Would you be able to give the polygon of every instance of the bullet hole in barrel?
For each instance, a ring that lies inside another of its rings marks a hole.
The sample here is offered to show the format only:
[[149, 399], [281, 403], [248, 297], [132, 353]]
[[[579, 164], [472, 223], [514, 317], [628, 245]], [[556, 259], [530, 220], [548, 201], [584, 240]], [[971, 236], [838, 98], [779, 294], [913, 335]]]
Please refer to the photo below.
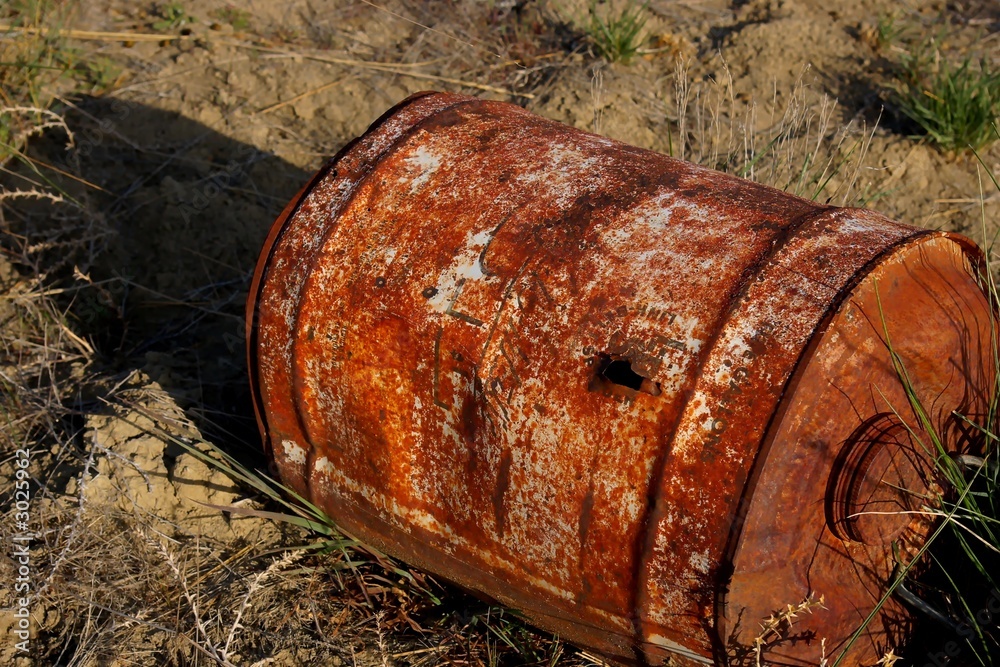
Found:
[[657, 397], [661, 392], [659, 383], [653, 381], [639, 374], [633, 370], [631, 363], [627, 358], [614, 357], [603, 353], [598, 356], [599, 365], [597, 375], [607, 382]]
[[633, 371], [629, 361], [621, 359], [610, 361], [605, 367], [602, 372], [603, 376], [614, 384], [622, 385], [635, 390], [639, 390], [642, 384], [643, 377]]
[[426, 298], [431, 298], [437, 294], [438, 290], [434, 287], [427, 287], [422, 291], [422, 295]]

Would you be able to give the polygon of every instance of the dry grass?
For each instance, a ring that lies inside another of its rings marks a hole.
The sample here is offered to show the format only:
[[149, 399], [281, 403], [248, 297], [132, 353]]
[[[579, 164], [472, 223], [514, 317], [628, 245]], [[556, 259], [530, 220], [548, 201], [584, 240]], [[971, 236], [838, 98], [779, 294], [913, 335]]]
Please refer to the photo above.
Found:
[[72, 3], [51, 0], [13, 0], [0, 8], [0, 22], [26, 30], [14, 35], [5, 35], [0, 41], [0, 140], [0, 166], [6, 163], [25, 143], [27, 139], [62, 121], [59, 117], [48, 110], [53, 98], [66, 84], [61, 80], [66, 71], [75, 71], [79, 66], [74, 54], [57, 34], [59, 29], [71, 17]]
[[723, 61], [722, 76], [694, 84], [683, 61], [678, 63], [674, 79], [674, 120], [677, 138], [670, 143], [671, 153], [678, 157], [775, 187], [805, 198], [842, 206], [866, 206], [879, 197], [866, 177], [868, 151], [878, 123], [871, 127], [863, 120], [841, 123], [841, 112], [836, 101], [809, 88], [803, 81], [808, 71], [803, 71], [791, 91], [779, 91], [788, 98], [779, 102], [777, 88], [762, 112], [756, 99], [745, 103], [738, 100], [733, 77], [727, 64]]
[[[797, 604], [787, 604], [784, 609], [775, 610], [768, 618], [760, 622], [760, 630], [749, 647], [733, 647], [730, 657], [733, 665], [752, 665], [759, 667], [766, 665], [768, 652], [776, 650], [797, 640], [792, 636], [795, 622], [802, 614], [812, 614], [814, 609], [823, 609], [825, 600], [822, 596], [817, 600], [811, 595]], [[826, 639], [821, 637], [822, 645], [825, 649]]]

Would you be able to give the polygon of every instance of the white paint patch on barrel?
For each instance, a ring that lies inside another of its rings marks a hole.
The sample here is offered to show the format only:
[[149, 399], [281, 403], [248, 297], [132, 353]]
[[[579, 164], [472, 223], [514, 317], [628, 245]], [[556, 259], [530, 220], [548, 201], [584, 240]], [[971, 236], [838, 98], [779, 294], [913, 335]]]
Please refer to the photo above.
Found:
[[[410, 193], [413, 194], [423, 186], [433, 175], [438, 169], [442, 162], [441, 158], [437, 155], [429, 150], [426, 146], [418, 146], [410, 157], [406, 158], [405, 162], [418, 170], [417, 175], [410, 180]], [[404, 182], [408, 179], [402, 178], [399, 182]]]
[[468, 281], [489, 280], [483, 270], [481, 255], [493, 238], [494, 229], [489, 228], [476, 232], [469, 232], [466, 239], [464, 248], [457, 253], [450, 267], [440, 274], [436, 287], [436, 292], [434, 296], [427, 300], [427, 304], [435, 311], [445, 313], [455, 300], [457, 290]]
[[282, 440], [281, 445], [286, 458], [289, 461], [296, 464], [306, 464], [306, 450], [295, 442], [291, 440]]
[[700, 552], [691, 554], [689, 561], [690, 566], [694, 569], [704, 574], [709, 574], [710, 564], [709, 555], [707, 551]]

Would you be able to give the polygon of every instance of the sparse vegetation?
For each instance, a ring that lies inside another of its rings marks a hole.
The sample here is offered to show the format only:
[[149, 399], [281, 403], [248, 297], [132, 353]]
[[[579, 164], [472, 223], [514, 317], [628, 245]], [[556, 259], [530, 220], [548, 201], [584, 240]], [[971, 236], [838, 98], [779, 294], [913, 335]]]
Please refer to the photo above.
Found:
[[611, 62], [630, 63], [642, 47], [644, 39], [643, 31], [647, 20], [646, 15], [647, 3], [639, 4], [631, 0], [621, 3], [617, 10], [610, 5], [603, 11], [599, 6], [597, 0], [591, 0], [589, 11], [588, 34], [599, 56]]
[[[61, 39], [43, 34], [17, 34], [0, 40], [0, 107], [13, 108], [18, 107], [49, 108], [52, 92], [51, 87], [66, 69], [62, 61], [62, 53], [65, 47]], [[43, 0], [19, 0], [9, 4], [0, 11], [0, 20], [5, 20], [18, 27], [34, 28], [59, 26], [65, 18], [52, 4]], [[11, 151], [21, 146], [31, 131], [31, 119], [11, 112], [0, 112], [0, 166], [11, 157]]]
[[887, 50], [901, 38], [907, 30], [906, 24], [901, 21], [898, 12], [887, 12], [879, 15], [875, 32], [875, 47], [881, 50]]
[[157, 13], [160, 18], [152, 24], [153, 29], [159, 31], [164, 31], [176, 29], [188, 24], [196, 22], [196, 18], [187, 13], [182, 3], [178, 2], [170, 2], [157, 7]]
[[968, 57], [956, 66], [940, 58], [935, 66], [922, 65], [918, 59], [909, 60], [903, 65], [906, 69], [903, 87], [898, 92], [897, 102], [902, 113], [919, 125], [934, 142], [946, 150], [954, 151], [971, 149], [979, 150], [995, 139], [990, 126], [1000, 115], [1000, 71], [994, 70], [986, 59], [978, 60]]
[[681, 67], [675, 74], [675, 86], [677, 141], [671, 135], [669, 146], [672, 155], [775, 187], [805, 198], [845, 206], [866, 206], [886, 194], [863, 178], [870, 145], [878, 127], [868, 127], [864, 121], [836, 126], [834, 119], [838, 113], [838, 103], [824, 95], [816, 95], [799, 79], [791, 89], [782, 115], [769, 121], [766, 131], [756, 131], [752, 128], [759, 121], [752, 108], [741, 113], [737, 101], [732, 77], [727, 66], [719, 79], [692, 84], [686, 71]]
[[17, 0], [0, 9], [0, 22], [7, 21], [16, 31], [0, 39], [0, 166], [15, 156], [26, 140], [58, 123], [48, 110], [57, 94], [77, 92], [101, 93], [114, 85], [123, 70], [110, 59], [102, 56], [92, 57], [69, 45], [58, 31], [68, 22], [73, 10], [72, 5], [51, 0]]
[[[1000, 594], [1000, 429], [1000, 343], [995, 322], [992, 342], [992, 373], [995, 379], [985, 415], [956, 415], [970, 431], [974, 445], [970, 453], [956, 456], [946, 451], [942, 434], [937, 433], [932, 426], [919, 396], [910, 389], [910, 401], [931, 441], [928, 445], [937, 453], [937, 468], [944, 490], [938, 501], [940, 515], [944, 517], [947, 529], [938, 542], [930, 544], [931, 570], [921, 578], [921, 589], [934, 607], [941, 610], [952, 623], [958, 640], [972, 657], [967, 663], [992, 667], [1000, 663], [1000, 629], [992, 612], [987, 617], [981, 612], [1000, 600], [991, 600], [990, 595]], [[981, 274], [980, 278], [993, 307], [993, 314], [1000, 312], [1000, 294], [994, 274], [987, 268]], [[994, 192], [1000, 195], [1000, 184], [990, 166], [979, 162]], [[993, 245], [986, 245], [986, 267], [993, 267]], [[906, 368], [897, 359], [897, 366], [907, 387]], [[996, 123], [989, 126], [995, 140], [1000, 138]]]
[[247, 30], [250, 26], [251, 15], [249, 11], [237, 8], [231, 5], [228, 5], [224, 7], [216, 10], [211, 15], [217, 19], [232, 26], [233, 30], [240, 31]]
[[899, 32], [896, 15], [890, 13], [879, 15], [877, 26], [876, 37], [878, 46], [884, 48], [890, 45], [895, 40]]
[[946, 49], [941, 46], [949, 40], [949, 33], [943, 27], [932, 37], [891, 15], [880, 18], [876, 45], [883, 50], [892, 45], [889, 93], [889, 103], [899, 117], [905, 120], [937, 147], [951, 153], [982, 149], [994, 140], [991, 126], [1000, 116], [1000, 72], [988, 51], [978, 56], [974, 51], [956, 55], [955, 49]]
[[90, 93], [101, 93], [113, 87], [123, 72], [122, 68], [116, 63], [107, 57], [96, 57], [87, 61], [85, 65], [84, 74], [86, 81], [91, 87]]

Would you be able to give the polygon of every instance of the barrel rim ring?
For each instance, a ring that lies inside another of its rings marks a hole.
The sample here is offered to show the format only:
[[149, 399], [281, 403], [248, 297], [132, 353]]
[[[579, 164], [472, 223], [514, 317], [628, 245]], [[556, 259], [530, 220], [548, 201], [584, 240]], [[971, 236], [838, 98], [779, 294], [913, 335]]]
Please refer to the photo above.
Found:
[[[848, 304], [851, 297], [864, 280], [898, 253], [937, 240], [948, 240], [957, 246], [981, 288], [980, 276], [987, 262], [981, 247], [966, 236], [953, 232], [913, 228], [913, 233], [887, 245], [854, 273], [829, 303], [806, 345], [802, 350], [782, 388], [776, 407], [768, 421], [760, 447], [750, 466], [748, 476], [742, 492], [721, 563], [728, 576], [719, 579], [714, 612], [715, 641], [721, 657], [725, 658], [725, 645], [728, 628], [726, 612], [728, 606], [729, 580], [735, 573], [734, 557], [743, 539], [743, 527], [749, 517], [749, 507], [762, 473], [771, 454], [776, 432], [789, 407], [786, 397], [791, 395], [812, 360], [829, 326]], [[871, 209], [855, 208], [834, 208], [834, 213], [844, 215], [852, 212], [870, 215]]]

